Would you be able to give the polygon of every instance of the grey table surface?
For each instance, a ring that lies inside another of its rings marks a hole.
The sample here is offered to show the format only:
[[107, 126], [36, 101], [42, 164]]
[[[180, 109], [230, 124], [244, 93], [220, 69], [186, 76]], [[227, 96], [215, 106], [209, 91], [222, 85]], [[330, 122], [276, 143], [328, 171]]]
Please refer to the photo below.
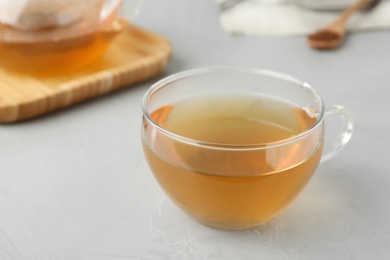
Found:
[[[122, 91], [58, 112], [27, 122], [0, 126], [0, 259], [90, 259], [94, 260], [133, 259], [390, 259], [390, 125], [389, 121], [390, 103], [390, 31], [363, 32], [350, 35], [343, 47], [335, 51], [320, 52], [307, 48], [304, 37], [240, 37], [228, 35], [219, 27], [218, 8], [213, 0], [146, 0], [136, 21], [137, 25], [164, 36], [172, 42], [174, 53], [171, 61], [165, 72], [157, 77]], [[331, 160], [321, 164], [308, 186], [286, 211], [262, 227], [244, 231], [220, 231], [200, 225], [179, 210], [164, 194], [152, 176], [144, 159], [140, 141], [141, 110], [140, 104], [143, 94], [152, 83], [165, 76], [183, 70], [212, 65], [228, 65], [265, 68], [291, 74], [308, 82], [318, 90], [327, 105], [342, 104], [351, 109], [355, 119], [355, 131], [352, 140], [344, 150]]]

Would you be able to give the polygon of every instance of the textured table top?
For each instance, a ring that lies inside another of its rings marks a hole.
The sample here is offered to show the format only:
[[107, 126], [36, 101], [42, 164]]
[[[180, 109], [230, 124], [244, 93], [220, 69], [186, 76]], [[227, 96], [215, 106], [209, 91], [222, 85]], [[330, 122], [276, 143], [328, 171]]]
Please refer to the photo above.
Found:
[[[234, 37], [223, 32], [218, 23], [218, 11], [214, 2], [207, 0], [148, 0], [136, 22], [140, 26], [166, 37], [172, 42], [174, 50], [172, 61], [163, 75], [125, 90], [31, 121], [10, 125], [0, 125], [0, 260], [85, 259], [99, 260], [128, 259], [390, 259], [390, 151], [390, 124], [388, 119], [390, 110], [390, 31], [356, 33], [348, 38], [342, 49], [329, 52], [319, 52], [308, 48], [303, 37], [282, 38], [258, 37]], [[164, 194], [149, 171], [141, 149], [140, 136], [141, 115], [140, 104], [143, 94], [150, 85], [163, 76], [187, 69], [212, 65], [229, 65], [266, 68], [291, 74], [310, 83], [322, 96], [326, 104], [344, 104], [354, 113], [356, 129], [351, 142], [339, 155], [320, 165], [308, 186], [286, 211], [267, 224], [257, 229], [244, 231], [221, 231], [202, 226], [181, 212]]]

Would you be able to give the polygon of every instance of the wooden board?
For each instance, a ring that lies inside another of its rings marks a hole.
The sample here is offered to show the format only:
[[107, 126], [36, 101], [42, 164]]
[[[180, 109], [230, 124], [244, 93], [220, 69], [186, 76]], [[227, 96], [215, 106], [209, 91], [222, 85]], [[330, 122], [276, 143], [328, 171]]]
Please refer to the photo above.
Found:
[[171, 46], [169, 42], [162, 37], [146, 31], [140, 28], [132, 27], [129, 31], [118, 36], [114, 41], [103, 57], [93, 64], [79, 71], [67, 75], [59, 76], [52, 78], [37, 78], [12, 74], [0, 68], [0, 123], [6, 123], [15, 122], [31, 118], [90, 99], [94, 97], [106, 94], [120, 88], [128, 87], [132, 84], [149, 78], [159, 73], [166, 67], [171, 55]]

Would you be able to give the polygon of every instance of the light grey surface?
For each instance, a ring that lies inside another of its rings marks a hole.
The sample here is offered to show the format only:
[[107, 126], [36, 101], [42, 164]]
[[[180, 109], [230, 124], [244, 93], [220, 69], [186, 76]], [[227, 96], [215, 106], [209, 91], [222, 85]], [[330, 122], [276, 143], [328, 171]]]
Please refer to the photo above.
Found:
[[217, 8], [212, 0], [146, 0], [136, 24], [166, 37], [173, 43], [174, 55], [165, 75], [191, 68], [214, 65], [254, 66], [289, 73], [308, 82], [320, 92], [326, 104], [344, 104], [355, 116], [356, 130], [350, 143], [338, 156], [320, 166], [306, 189], [288, 209], [273, 221], [258, 229], [238, 232], [219, 231], [195, 223], [168, 200], [153, 178], [143, 157], [140, 141], [141, 97], [151, 84], [163, 75], [123, 91], [59, 112], [28, 122], [11, 125], [0, 125], [0, 259], [90, 259], [94, 260], [133, 259], [390, 259], [390, 151], [390, 125], [389, 121], [390, 103], [390, 31], [361, 33], [350, 36], [342, 49], [330, 52], [318, 52], [308, 48], [303, 37], [285, 38], [257, 38], [233, 37], [223, 32], [218, 23]]

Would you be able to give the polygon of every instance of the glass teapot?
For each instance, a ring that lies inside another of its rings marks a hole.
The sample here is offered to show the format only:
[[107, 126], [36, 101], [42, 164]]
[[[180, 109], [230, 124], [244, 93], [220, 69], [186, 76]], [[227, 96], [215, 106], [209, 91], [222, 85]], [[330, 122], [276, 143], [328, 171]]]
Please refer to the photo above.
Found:
[[130, 20], [135, 16], [140, 7], [141, 0], [17, 0], [0, 0], [0, 66], [6, 70], [18, 73], [37, 73], [42, 74], [60, 73], [77, 69], [91, 63], [101, 56], [115, 37], [126, 29], [128, 22], [124, 17], [125, 9]]

